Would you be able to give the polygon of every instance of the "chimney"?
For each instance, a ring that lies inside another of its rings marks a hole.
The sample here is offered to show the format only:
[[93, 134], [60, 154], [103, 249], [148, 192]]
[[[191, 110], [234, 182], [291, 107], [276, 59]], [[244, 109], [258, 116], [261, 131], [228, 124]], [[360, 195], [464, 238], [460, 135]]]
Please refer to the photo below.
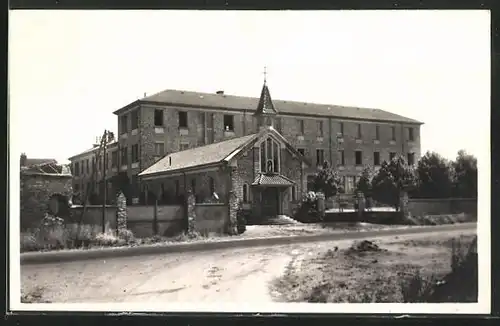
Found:
[[219, 90], [215, 93], [219, 95], [224, 95], [224, 91], [223, 90]]
[[20, 157], [20, 165], [21, 167], [25, 167], [27, 163], [27, 155], [24, 153], [22, 153]]

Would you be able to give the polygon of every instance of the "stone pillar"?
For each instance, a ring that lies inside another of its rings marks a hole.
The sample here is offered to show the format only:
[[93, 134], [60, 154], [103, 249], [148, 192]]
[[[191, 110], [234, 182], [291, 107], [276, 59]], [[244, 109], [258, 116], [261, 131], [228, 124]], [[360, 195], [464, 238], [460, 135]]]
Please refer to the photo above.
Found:
[[237, 196], [236, 195], [235, 191], [230, 191], [229, 194], [228, 202], [229, 210], [229, 219], [226, 232], [230, 235], [236, 235], [238, 234], [237, 229], [237, 216], [239, 205], [239, 201]]
[[321, 220], [323, 220], [325, 215], [325, 197], [323, 193], [317, 193], [317, 207], [319, 216]]
[[400, 191], [399, 200], [399, 206], [402, 217], [407, 217], [409, 216], [408, 203], [408, 193], [405, 191]]
[[125, 195], [120, 191], [117, 196], [116, 202], [117, 206], [117, 232], [122, 231], [127, 229], [127, 214], [126, 205], [127, 207], [126, 199]]
[[188, 231], [187, 229], [188, 234], [194, 234], [196, 231], [195, 220], [196, 222], [196, 212], [195, 210], [196, 200], [192, 190], [188, 190], [187, 197], [187, 209], [188, 227]]
[[357, 194], [358, 212], [358, 217], [360, 221], [362, 220], [364, 211], [365, 211], [365, 198], [363, 193], [362, 192], [358, 192]]

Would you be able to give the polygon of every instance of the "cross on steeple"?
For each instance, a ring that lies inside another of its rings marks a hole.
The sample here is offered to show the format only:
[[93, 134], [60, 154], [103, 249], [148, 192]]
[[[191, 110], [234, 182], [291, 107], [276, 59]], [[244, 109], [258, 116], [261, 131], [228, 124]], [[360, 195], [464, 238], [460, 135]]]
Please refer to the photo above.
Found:
[[266, 84], [267, 78], [267, 69], [266, 68], [268, 67], [264, 66], [264, 73], [263, 71], [264, 77], [264, 84]]

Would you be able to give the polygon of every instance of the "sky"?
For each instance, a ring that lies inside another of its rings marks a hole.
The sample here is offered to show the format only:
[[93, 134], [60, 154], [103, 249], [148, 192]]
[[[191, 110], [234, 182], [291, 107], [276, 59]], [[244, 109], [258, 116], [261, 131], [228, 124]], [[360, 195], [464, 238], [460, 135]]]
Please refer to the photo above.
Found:
[[421, 131], [421, 152], [435, 151], [452, 160], [460, 148], [477, 156], [490, 147], [490, 16], [488, 11], [270, 11], [263, 12], [183, 11], [47, 11], [10, 11], [9, 24], [9, 99], [11, 155], [18, 156], [24, 151], [28, 157], [53, 158], [66, 163], [67, 158], [91, 147], [97, 137], [106, 129], [117, 132], [117, 118], [112, 112], [141, 97], [167, 89], [178, 89], [206, 92], [224, 90], [226, 94], [258, 97], [263, 83], [263, 69], [267, 67], [267, 79], [272, 98], [279, 99], [383, 109], [424, 122]]

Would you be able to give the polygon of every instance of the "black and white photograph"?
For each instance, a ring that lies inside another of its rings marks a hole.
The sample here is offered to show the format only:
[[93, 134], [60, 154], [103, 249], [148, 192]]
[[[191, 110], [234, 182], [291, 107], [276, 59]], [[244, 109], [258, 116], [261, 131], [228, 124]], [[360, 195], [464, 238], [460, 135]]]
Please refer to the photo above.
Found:
[[9, 40], [10, 208], [9, 227], [10, 249], [10, 308], [21, 311], [93, 311], [311, 313], [393, 313], [490, 314], [491, 291], [490, 258], [490, 13], [486, 10], [219, 11], [131, 10], [24, 10], [9, 12]]

